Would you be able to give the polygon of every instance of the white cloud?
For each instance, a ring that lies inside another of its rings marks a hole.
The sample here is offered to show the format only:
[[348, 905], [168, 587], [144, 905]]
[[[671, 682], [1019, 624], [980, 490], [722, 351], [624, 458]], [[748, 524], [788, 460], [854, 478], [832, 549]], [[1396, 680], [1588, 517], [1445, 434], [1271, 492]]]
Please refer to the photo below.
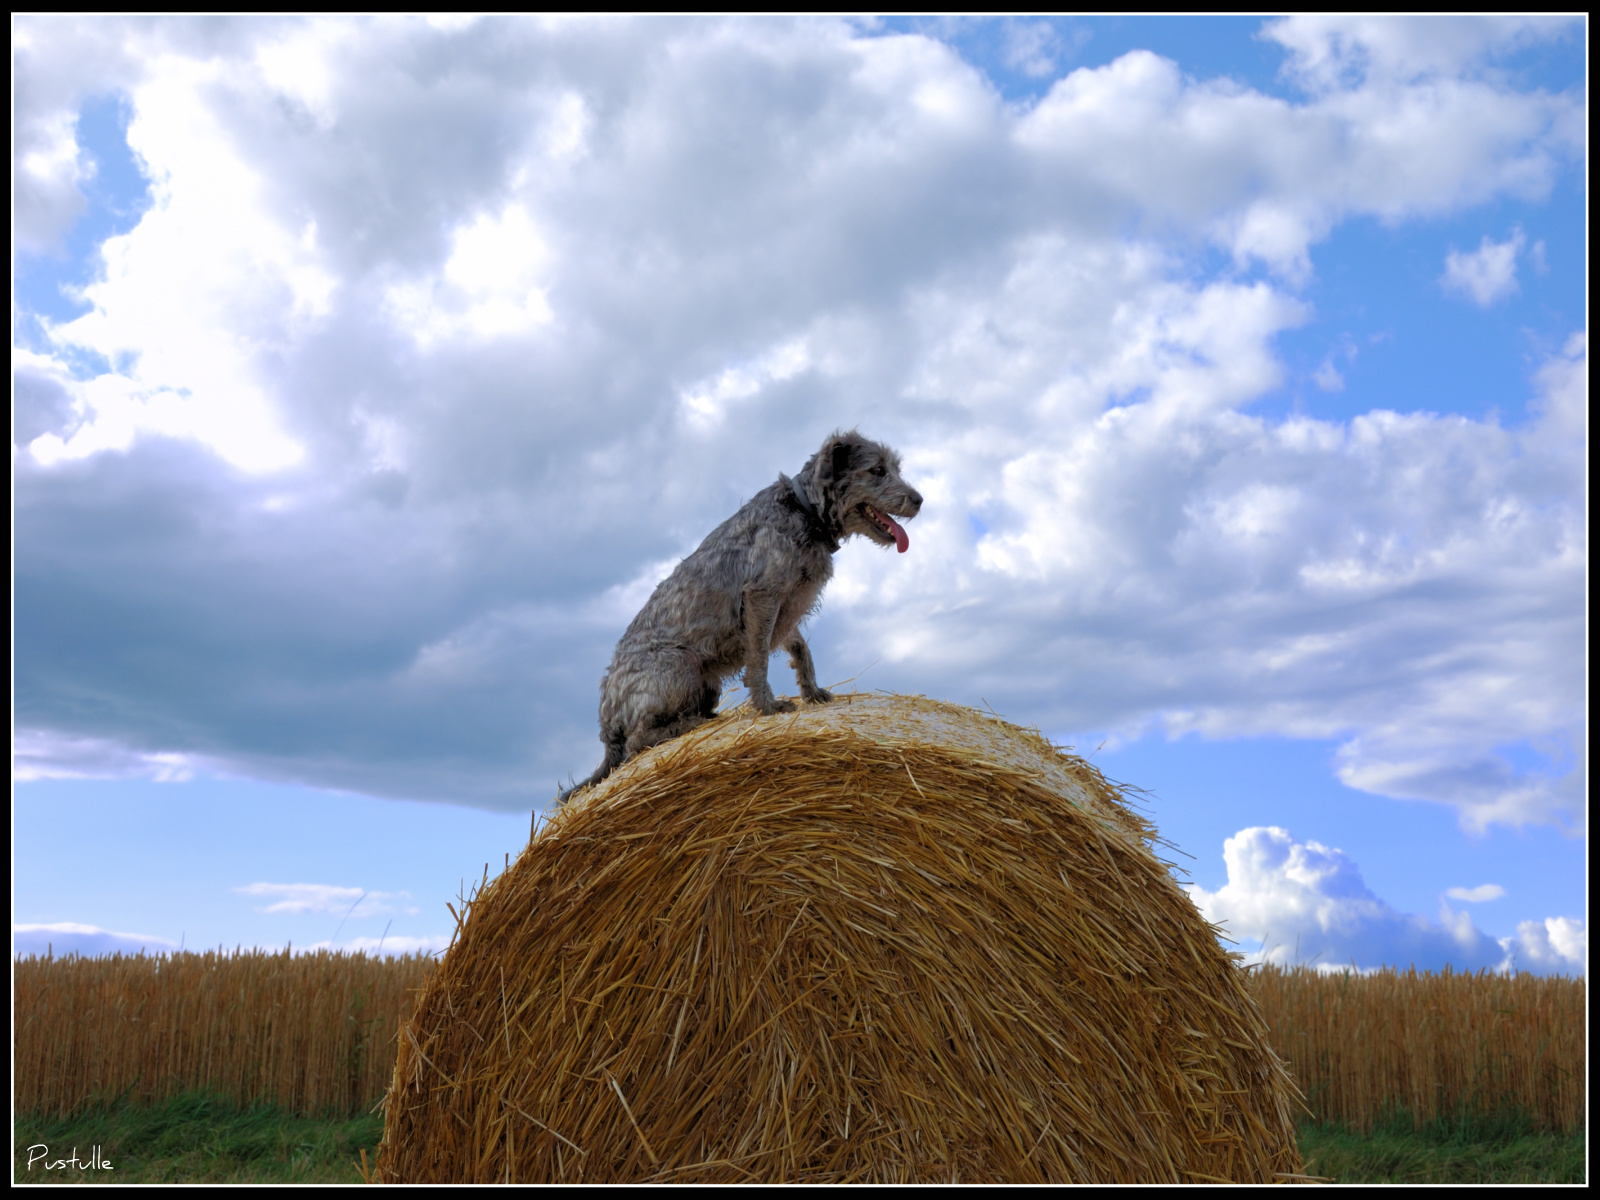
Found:
[[523, 205], [511, 205], [498, 215], [480, 214], [452, 232], [452, 250], [439, 275], [422, 281], [396, 284], [388, 290], [387, 303], [399, 323], [424, 349], [443, 340], [464, 337], [484, 339], [526, 332], [550, 323], [555, 317], [540, 284], [549, 250]]
[[347, 23], [332, 20], [312, 19], [300, 25], [287, 27], [274, 36], [269, 33], [255, 50], [254, 65], [266, 84], [311, 117], [319, 129], [328, 130], [336, 119], [336, 93], [342, 82], [337, 59], [342, 42], [355, 35], [355, 29]]
[[63, 251], [62, 239], [85, 208], [80, 186], [93, 176], [97, 166], [77, 142], [76, 123], [82, 101], [91, 96], [119, 90], [140, 73], [137, 63], [137, 31], [99, 16], [75, 17], [18, 17], [12, 23], [13, 101], [13, 231], [19, 252], [56, 255]]
[[[181, 950], [180, 944], [159, 937], [106, 930], [92, 925], [62, 922], [50, 924], [13, 924], [13, 953], [16, 957], [53, 955], [57, 959], [73, 955], [93, 957], [123, 954], [171, 955]], [[427, 936], [384, 935], [376, 937], [364, 936], [343, 940], [336, 944], [329, 941], [293, 945], [293, 953], [303, 954], [327, 951], [396, 957], [415, 954], [431, 954], [446, 949], [452, 940], [449, 934]], [[261, 945], [255, 948], [272, 952], [285, 948], [275, 945]]]
[[804, 339], [792, 339], [760, 356], [751, 363], [725, 368], [713, 379], [703, 380], [682, 390], [680, 401], [692, 426], [702, 430], [719, 423], [731, 405], [755, 396], [767, 385], [788, 381], [812, 365]]
[[[1282, 827], [1251, 827], [1227, 839], [1223, 848], [1229, 881], [1213, 893], [1193, 884], [1187, 890], [1208, 920], [1221, 926], [1234, 941], [1260, 943], [1246, 961], [1313, 965], [1319, 970], [1372, 969], [1384, 966], [1438, 970], [1447, 964], [1458, 970], [1497, 969], [1583, 971], [1586, 967], [1586, 932], [1582, 923], [1563, 918], [1521, 923], [1515, 937], [1496, 940], [1476, 929], [1467, 913], [1456, 914], [1443, 904], [1437, 920], [1399, 912], [1370, 892], [1354, 862], [1342, 851], [1311, 841], [1299, 843]], [[1477, 903], [1502, 893], [1491, 885], [1468, 896], [1449, 895]]]
[[1342, 375], [1334, 364], [1330, 357], [1320, 365], [1313, 376], [1313, 380], [1321, 390], [1328, 392], [1340, 392], [1344, 390], [1345, 382]]
[[1538, 387], [1532, 407], [1542, 418], [1530, 435], [1539, 445], [1541, 453], [1555, 456], [1559, 454], [1570, 469], [1586, 457], [1588, 404], [1587, 381], [1587, 335], [1582, 331], [1571, 335], [1560, 352], [1552, 355], [1539, 369], [1536, 376]]
[[1063, 38], [1049, 22], [1017, 20], [1007, 23], [1004, 33], [1004, 59], [1007, 65], [1030, 77], [1041, 78], [1053, 73], [1060, 57], [1078, 48], [1088, 32], [1082, 30], [1073, 44], [1063, 45]]
[[[1581, 759], [1584, 530], [1582, 510], [1584, 345], [1579, 339], [1542, 372], [1541, 418], [1519, 432], [1460, 418], [1376, 412], [1346, 424], [1293, 418], [1277, 424], [1239, 415], [1229, 403], [1259, 387], [1273, 365], [1248, 353], [1286, 323], [1288, 312], [1233, 302], [1234, 324], [1167, 320], [1188, 335], [1126, 356], [1142, 373], [1082, 388], [1090, 395], [1130, 387], [1148, 398], [1084, 421], [997, 430], [907, 457], [919, 488], [936, 480], [957, 507], [946, 516], [930, 504], [927, 519], [957, 526], [931, 535], [937, 550], [891, 564], [867, 557], [840, 569], [853, 586], [831, 596], [856, 608], [865, 634], [874, 612], [893, 605], [897, 635], [931, 648], [917, 679], [920, 691], [942, 672], [972, 672], [971, 687], [1017, 695], [1025, 659], [1072, 664], [1073, 677], [1093, 682], [1093, 695], [1080, 700], [1044, 668], [1025, 710], [1052, 707], [1057, 730], [1114, 729], [1145, 724], [1159, 708], [1167, 731], [1222, 737], [1268, 734], [1344, 739], [1339, 777], [1358, 789], [1455, 805], [1468, 828], [1535, 822], [1581, 827], [1586, 773]], [[990, 530], [977, 540], [971, 568], [951, 573], [939, 539], [956, 534], [971, 512]], [[1544, 738], [1559, 740], [1549, 772], [1514, 769], [1506, 747]], [[990, 304], [986, 321], [996, 340], [1017, 339], [1004, 305]], [[985, 361], [962, 333], [950, 333], [976, 365]], [[1049, 295], [1032, 297], [1029, 313], [1051, 316]], [[976, 633], [966, 604], [989, 615]], [[1201, 309], [1203, 294], [1172, 297]], [[851, 649], [870, 662], [866, 636]], [[855, 583], [857, 569], [870, 571], [871, 587]], [[949, 379], [968, 377], [950, 362]]]
[[413, 914], [420, 910], [413, 907], [401, 907], [401, 901], [408, 898], [406, 893], [387, 893], [351, 887], [313, 884], [281, 884], [258, 882], [233, 889], [241, 894], [258, 897], [276, 897], [275, 901], [257, 910], [266, 913], [319, 913], [355, 918], [363, 918], [401, 911]]
[[1543, 921], [1528, 921], [1520, 923], [1516, 937], [1504, 941], [1510, 960], [1519, 970], [1546, 970], [1568, 974], [1587, 974], [1587, 934], [1585, 921], [1568, 918], [1548, 918]]
[[[1297, 49], [1301, 77], [1317, 83], [1310, 102], [1298, 105], [1223, 83], [1186, 83], [1176, 64], [1145, 51], [1134, 51], [1103, 67], [1076, 70], [1055, 84], [1047, 97], [1018, 123], [1016, 137], [1077, 207], [1134, 202], [1144, 211], [1204, 231], [1243, 261], [1260, 260], [1297, 285], [1310, 277], [1309, 248], [1344, 217], [1367, 213], [1392, 221], [1414, 214], [1442, 212], [1496, 193], [1544, 194], [1564, 158], [1581, 155], [1580, 98], [1511, 93], [1487, 80], [1420, 70], [1409, 51], [1375, 52], [1386, 40], [1375, 34], [1407, 24], [1376, 19], [1350, 31], [1342, 23], [1292, 20], [1269, 26], [1269, 35]], [[1477, 49], [1497, 44], [1495, 26], [1468, 23], [1464, 41]], [[1460, 68], [1479, 51], [1464, 48], [1437, 61]], [[1393, 72], [1348, 71], [1351, 62], [1394, 64]], [[1419, 35], [1441, 23], [1420, 20]], [[1409, 47], [1426, 39], [1399, 38]]]
[[642, 608], [658, 584], [676, 568], [683, 556], [675, 556], [647, 564], [630, 580], [607, 589], [595, 606], [595, 617], [608, 628], [625, 627]]
[[151, 954], [170, 953], [180, 948], [175, 943], [148, 935], [110, 931], [91, 925], [64, 922], [48, 924], [13, 924], [13, 956], [52, 956], [59, 958], [75, 955], [86, 957], [115, 954]]
[[373, 956], [396, 957], [419, 954], [433, 954], [447, 949], [451, 941], [451, 935], [436, 935], [422, 937], [408, 936], [360, 937], [341, 942], [336, 946], [331, 943], [317, 943], [304, 948], [301, 952], [312, 952], [323, 949], [347, 953], [362, 953]]
[[1487, 58], [1545, 40], [1577, 35], [1581, 19], [1573, 16], [1405, 17], [1347, 14], [1297, 15], [1267, 23], [1262, 36], [1286, 46], [1292, 56], [1285, 73], [1318, 90], [1344, 89], [1363, 84], [1393, 86], [1445, 78], [1473, 70]]
[[482, 20], [483, 14], [459, 13], [429, 14], [425, 18], [430, 27], [448, 33], [456, 33], [466, 31]]
[[1448, 898], [1469, 903], [1481, 903], [1502, 898], [1506, 893], [1503, 887], [1493, 884], [1485, 884], [1474, 888], [1454, 887], [1447, 890], [1445, 894]]
[[1525, 236], [1519, 228], [1503, 243], [1494, 243], [1485, 235], [1478, 251], [1470, 253], [1451, 251], [1446, 255], [1446, 268], [1440, 282], [1445, 290], [1462, 294], [1481, 307], [1487, 307], [1497, 301], [1517, 292], [1516, 262], [1525, 242]]
[[[234, 465], [252, 471], [276, 470], [299, 461], [303, 449], [281, 429], [273, 403], [253, 369], [253, 359], [301, 321], [326, 315], [335, 282], [320, 260], [315, 221], [290, 230], [263, 210], [261, 171], [245, 160], [215, 112], [196, 98], [226, 75], [224, 64], [172, 59], [134, 90], [128, 140], [150, 173], [154, 204], [131, 233], [108, 239], [101, 248], [104, 276], [82, 292], [93, 307], [84, 317], [50, 328], [51, 341], [65, 351], [88, 351], [122, 367], [69, 384], [86, 419], [68, 439], [50, 433], [32, 444], [34, 456], [47, 465], [110, 450], [125, 451], [142, 434], [195, 438]], [[265, 306], [281, 324], [278, 332], [242, 327], [239, 318]]]
[[48, 249], [83, 208], [79, 186], [93, 173], [93, 164], [85, 158], [77, 142], [74, 115], [69, 109], [45, 114], [19, 133], [14, 175], [17, 203], [16, 231], [23, 248], [36, 251]]
[[175, 783], [188, 781], [201, 771], [214, 770], [216, 765], [197, 755], [173, 752], [144, 752], [132, 749], [113, 739], [76, 736], [49, 730], [24, 728], [16, 731], [13, 737], [13, 780], [18, 783], [59, 778], [147, 778], [156, 782]]
[[[1379, 410], [1349, 421], [1264, 420], [1249, 409], [1282, 381], [1278, 339], [1316, 314], [1298, 294], [1319, 238], [1352, 215], [1398, 223], [1500, 197], [1538, 197], [1577, 157], [1584, 97], [1518, 88], [1480, 66], [1496, 48], [1548, 33], [1542, 25], [1451, 24], [1434, 43], [1399, 24], [1293, 20], [1272, 26], [1309, 88], [1302, 101], [1265, 95], [1141, 51], [1061, 78], [1035, 107], [1011, 106], [949, 47], [922, 36], [858, 37], [844, 22], [483, 20], [440, 28], [419, 19], [68, 22], [21, 20], [17, 126], [49, 163], [66, 163], [63, 131], [96, 78], [127, 90], [130, 144], [151, 175], [154, 207], [105, 247], [87, 314], [19, 355], [17, 722], [27, 745], [20, 771], [161, 770], [161, 757], [320, 786], [527, 808], [548, 796], [529, 783], [592, 765], [594, 688], [616, 638], [662, 571], [781, 470], [793, 473], [831, 427], [855, 425], [898, 446], [927, 504], [905, 557], [847, 545], [820, 619], [819, 669], [842, 677], [881, 659], [874, 683], [997, 705], [1053, 728], [1339, 737], [1346, 783], [1456, 806], [1468, 823], [1582, 823], [1587, 352], [1581, 334], [1542, 368], [1529, 425]], [[65, 168], [54, 167], [40, 230], [69, 219]], [[1518, 767], [1521, 746], [1550, 747], [1549, 772]], [[1220, 271], [1194, 265], [1206, 241], [1234, 260]]]

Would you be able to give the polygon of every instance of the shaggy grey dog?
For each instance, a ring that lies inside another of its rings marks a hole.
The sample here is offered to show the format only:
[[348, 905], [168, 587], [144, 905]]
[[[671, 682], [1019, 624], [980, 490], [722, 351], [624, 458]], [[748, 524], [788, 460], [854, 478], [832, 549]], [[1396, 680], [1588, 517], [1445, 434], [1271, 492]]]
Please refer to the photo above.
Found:
[[802, 697], [815, 704], [833, 698], [817, 684], [813, 659], [798, 626], [816, 607], [833, 570], [832, 557], [843, 539], [856, 534], [905, 553], [910, 540], [894, 517], [912, 518], [920, 511], [922, 496], [901, 478], [899, 455], [853, 431], [833, 434], [792, 480], [783, 474], [711, 533], [657, 588], [621, 638], [601, 686], [599, 721], [605, 759], [587, 780], [560, 793], [558, 802], [599, 781], [638, 752], [699, 726], [716, 713], [724, 681], [742, 670], [752, 704], [762, 715], [794, 710], [794, 703], [775, 698], [768, 681], [768, 657], [780, 647], [788, 651]]

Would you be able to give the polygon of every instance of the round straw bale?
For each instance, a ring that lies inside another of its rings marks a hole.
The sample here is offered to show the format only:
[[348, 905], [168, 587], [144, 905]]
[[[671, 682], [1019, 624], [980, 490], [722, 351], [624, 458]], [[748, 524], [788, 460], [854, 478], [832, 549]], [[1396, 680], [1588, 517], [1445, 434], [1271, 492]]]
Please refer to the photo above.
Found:
[[1235, 963], [1150, 847], [1155, 832], [1093, 767], [1031, 732], [967, 709], [913, 697], [860, 695], [770, 718], [738, 710], [640, 756], [558, 812], [512, 865], [473, 899], [401, 1038], [380, 1156], [380, 1177], [395, 1182], [851, 1181], [1273, 1181], [1301, 1172], [1293, 1121], [1294, 1091]]

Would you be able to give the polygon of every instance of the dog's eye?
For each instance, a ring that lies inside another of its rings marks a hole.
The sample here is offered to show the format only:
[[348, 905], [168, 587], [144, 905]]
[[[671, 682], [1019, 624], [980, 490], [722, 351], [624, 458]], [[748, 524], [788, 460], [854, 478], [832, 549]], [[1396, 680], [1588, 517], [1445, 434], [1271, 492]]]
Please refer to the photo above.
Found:
[[886, 469], [882, 464], [872, 467], [871, 473], [876, 476], [884, 476], [886, 473]]

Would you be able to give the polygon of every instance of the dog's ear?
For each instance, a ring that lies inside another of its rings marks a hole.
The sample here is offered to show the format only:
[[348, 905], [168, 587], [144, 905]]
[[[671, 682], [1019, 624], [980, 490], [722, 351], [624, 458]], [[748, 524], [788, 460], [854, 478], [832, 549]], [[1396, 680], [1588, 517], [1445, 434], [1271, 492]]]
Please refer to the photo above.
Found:
[[830, 439], [818, 456], [816, 474], [819, 481], [825, 483], [835, 480], [848, 472], [856, 449], [854, 443], [844, 437], [835, 437]]

